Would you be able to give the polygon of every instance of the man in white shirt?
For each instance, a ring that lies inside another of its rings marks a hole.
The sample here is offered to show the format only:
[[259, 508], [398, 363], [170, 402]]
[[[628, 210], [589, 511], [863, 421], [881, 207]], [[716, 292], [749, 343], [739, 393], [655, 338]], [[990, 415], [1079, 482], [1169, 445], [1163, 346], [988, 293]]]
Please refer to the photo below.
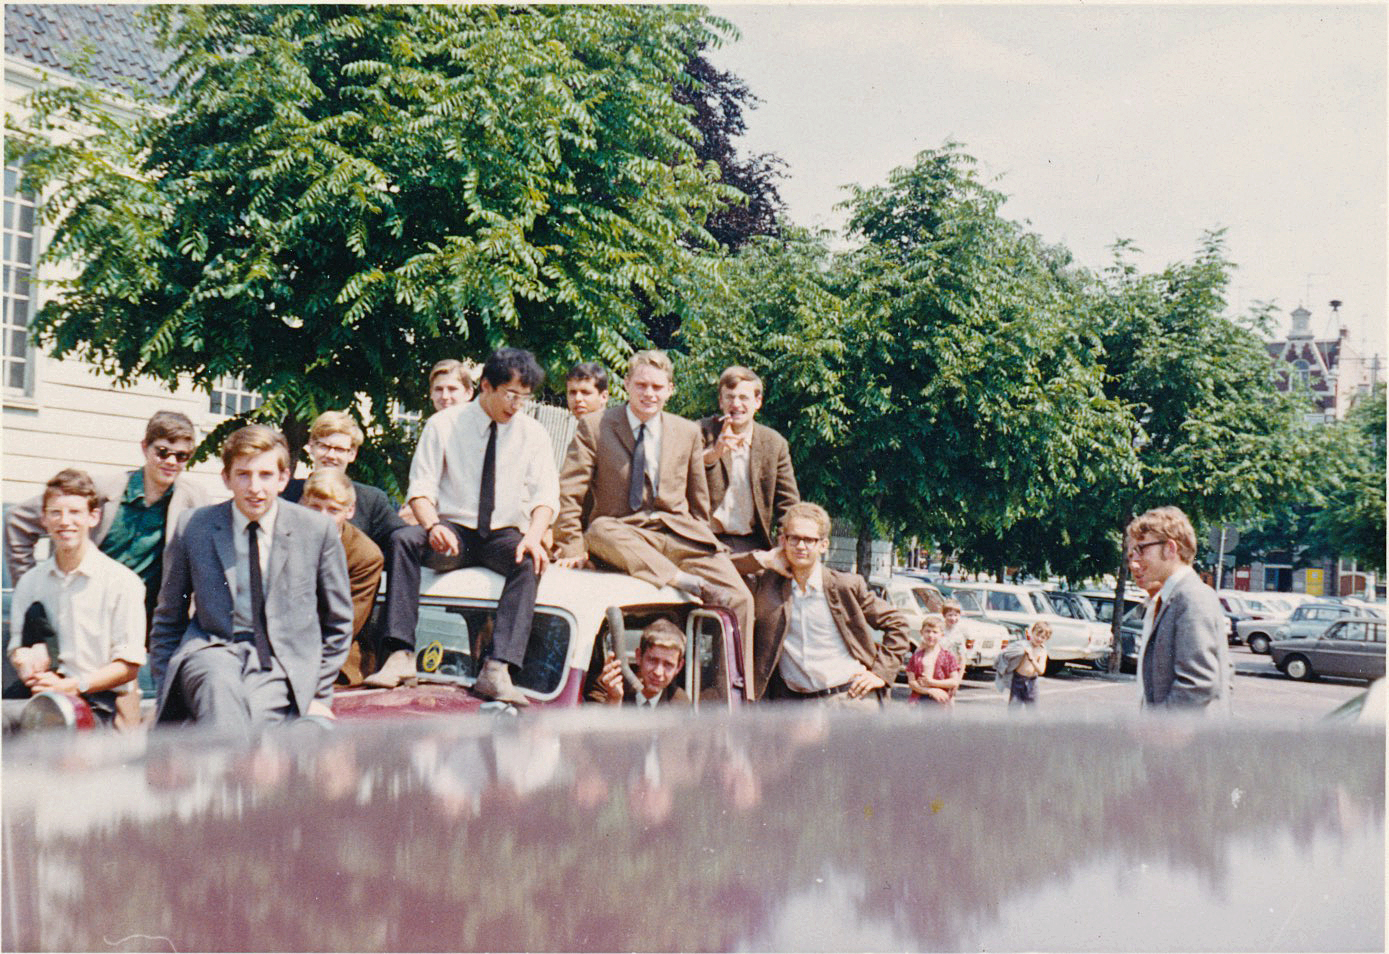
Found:
[[720, 414], [699, 421], [704, 441], [704, 460], [712, 510], [711, 527], [734, 554], [774, 547], [773, 528], [779, 525], [788, 507], [800, 500], [787, 442], [778, 432], [754, 421], [763, 400], [763, 384], [759, 376], [746, 367], [730, 366], [720, 376], [718, 391]]
[[1196, 551], [1196, 536], [1188, 517], [1176, 506], [1151, 509], [1133, 520], [1126, 530], [1127, 556], [1137, 584], [1146, 589], [1159, 586], [1144, 624], [1145, 635], [1137, 667], [1144, 708], [1195, 711], [1229, 711], [1232, 669], [1228, 652], [1226, 619], [1215, 592], [1198, 577], [1191, 565]]
[[[137, 574], [100, 551], [89, 535], [101, 520], [103, 498], [87, 473], [67, 468], [48, 482], [41, 500], [41, 523], [51, 542], [52, 555], [21, 577], [12, 597], [9, 658], [29, 692], [54, 691], [82, 696], [102, 724], [110, 724], [116, 713], [116, 695], [139, 691], [133, 681], [146, 658], [145, 585]], [[26, 700], [4, 700], [5, 730], [16, 728]], [[37, 629], [49, 638], [33, 638]]]
[[545, 375], [532, 354], [521, 349], [503, 348], [494, 352], [483, 366], [480, 396], [473, 402], [444, 409], [428, 420], [412, 461], [407, 498], [419, 525], [399, 530], [392, 536], [388, 567], [390, 583], [386, 600], [385, 662], [380, 671], [366, 680], [367, 685], [391, 687], [415, 673], [414, 649], [419, 607], [420, 565], [426, 560], [449, 567], [484, 566], [506, 577], [493, 629], [491, 651], [473, 687], [478, 694], [520, 706], [528, 705], [527, 697], [513, 684], [509, 667], [523, 664], [532, 621], [539, 577], [549, 562], [542, 539], [558, 507], [558, 478], [545, 429], [522, 411]]

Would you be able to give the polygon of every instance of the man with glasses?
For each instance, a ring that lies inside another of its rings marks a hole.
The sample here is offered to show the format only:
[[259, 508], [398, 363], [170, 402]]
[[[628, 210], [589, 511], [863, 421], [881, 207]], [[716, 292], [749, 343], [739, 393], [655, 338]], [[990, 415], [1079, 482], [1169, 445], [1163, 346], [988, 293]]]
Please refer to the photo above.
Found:
[[[148, 420], [141, 445], [144, 461], [142, 468], [94, 480], [102, 501], [100, 519], [90, 534], [100, 551], [138, 574], [146, 588], [146, 618], [151, 617], [161, 580], [164, 548], [173, 534], [181, 514], [210, 502], [205, 491], [183, 473], [196, 445], [193, 423], [182, 413], [159, 410]], [[34, 550], [43, 533], [41, 495], [14, 507], [5, 521], [6, 561], [14, 584], [35, 564]]]
[[1226, 636], [1228, 625], [1216, 593], [1197, 576], [1192, 566], [1196, 550], [1196, 535], [1188, 517], [1177, 507], [1161, 507], [1145, 512], [1130, 523], [1126, 532], [1127, 558], [1136, 583], [1150, 593], [1157, 589], [1145, 617], [1143, 642], [1138, 665], [1142, 707], [1172, 710], [1229, 712], [1232, 669]]
[[[344, 471], [356, 458], [364, 439], [364, 433], [351, 415], [343, 411], [326, 411], [316, 417], [310, 426], [308, 448], [314, 470], [329, 468]], [[399, 515], [395, 505], [382, 489], [352, 480], [355, 496], [355, 510], [350, 522], [367, 536], [384, 553], [388, 552], [392, 533], [406, 525]], [[302, 477], [290, 480], [281, 496], [291, 502], [299, 503], [306, 482]]]
[[[837, 706], [881, 707], [909, 649], [909, 624], [900, 611], [870, 591], [862, 577], [824, 567], [821, 556], [828, 550], [831, 525], [829, 514], [817, 504], [798, 503], [787, 508], [776, 549], [744, 553], [733, 561], [740, 571], [757, 574], [753, 588], [755, 607], [752, 678], [754, 699], [818, 701]], [[875, 629], [883, 634], [880, 643], [875, 638]]]
[[545, 374], [529, 351], [503, 347], [492, 354], [483, 366], [480, 396], [475, 401], [446, 408], [428, 419], [411, 463], [408, 502], [419, 524], [392, 534], [388, 559], [389, 588], [386, 600], [385, 664], [365, 683], [388, 688], [415, 674], [415, 631], [418, 620], [421, 564], [428, 559], [437, 569], [483, 565], [505, 577], [492, 634], [491, 648], [473, 689], [480, 695], [524, 707], [529, 701], [513, 683], [509, 667], [523, 664], [531, 626], [538, 580], [549, 562], [542, 539], [558, 507], [558, 479], [547, 433], [539, 422], [523, 411]]

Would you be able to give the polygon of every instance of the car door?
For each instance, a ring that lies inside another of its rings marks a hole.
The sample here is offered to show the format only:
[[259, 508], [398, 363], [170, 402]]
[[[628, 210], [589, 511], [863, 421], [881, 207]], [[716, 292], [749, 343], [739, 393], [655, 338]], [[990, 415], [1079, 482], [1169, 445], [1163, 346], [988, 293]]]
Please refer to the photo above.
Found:
[[1379, 679], [1384, 677], [1386, 672], [1386, 639], [1385, 624], [1381, 622], [1367, 623], [1369, 630], [1369, 638], [1366, 643], [1367, 668], [1366, 673], [1366, 679]]

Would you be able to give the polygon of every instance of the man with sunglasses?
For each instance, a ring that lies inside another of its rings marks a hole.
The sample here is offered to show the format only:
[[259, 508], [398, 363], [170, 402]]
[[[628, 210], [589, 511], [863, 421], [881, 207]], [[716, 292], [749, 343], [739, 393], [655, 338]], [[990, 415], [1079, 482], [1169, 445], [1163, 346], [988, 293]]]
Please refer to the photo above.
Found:
[[1126, 556], [1137, 585], [1151, 593], [1156, 589], [1145, 618], [1143, 643], [1137, 668], [1143, 708], [1205, 712], [1229, 712], [1232, 669], [1226, 636], [1228, 625], [1216, 593], [1200, 579], [1192, 567], [1196, 549], [1196, 535], [1188, 517], [1177, 507], [1153, 508], [1134, 519], [1126, 530]]
[[[784, 514], [777, 549], [744, 553], [733, 559], [740, 572], [757, 574], [752, 590], [755, 604], [752, 681], [754, 699], [816, 701], [839, 707], [880, 707], [892, 685], [910, 647], [908, 622], [899, 610], [871, 592], [860, 575], [835, 571], [820, 562], [828, 549], [831, 524], [828, 513], [818, 505], [804, 502], [791, 505]], [[883, 634], [880, 643], [875, 638], [875, 629]]]
[[[145, 463], [139, 469], [94, 480], [96, 488], [103, 500], [99, 521], [90, 534], [100, 551], [135, 572], [146, 586], [146, 618], [151, 617], [161, 580], [164, 550], [182, 513], [210, 503], [207, 493], [183, 473], [195, 447], [195, 430], [189, 418], [175, 411], [157, 411], [148, 421], [141, 446]], [[38, 540], [43, 536], [41, 495], [14, 507], [5, 522], [6, 561], [14, 584], [35, 564], [34, 553]]]

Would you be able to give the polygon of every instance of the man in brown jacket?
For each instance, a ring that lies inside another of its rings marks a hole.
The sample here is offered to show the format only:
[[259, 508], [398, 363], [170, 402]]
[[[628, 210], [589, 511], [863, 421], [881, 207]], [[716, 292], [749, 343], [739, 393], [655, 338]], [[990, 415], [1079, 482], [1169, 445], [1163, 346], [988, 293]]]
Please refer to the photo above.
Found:
[[774, 547], [773, 527], [779, 525], [787, 508], [800, 499], [787, 442], [777, 431], [754, 421], [763, 399], [763, 382], [748, 368], [732, 365], [719, 376], [718, 397], [721, 413], [700, 420], [704, 443], [704, 459], [712, 512], [711, 523], [718, 536], [735, 554]]
[[[908, 624], [901, 612], [870, 592], [860, 575], [841, 573], [823, 565], [820, 559], [829, 547], [830, 517], [821, 506], [800, 502], [787, 509], [776, 550], [742, 554], [736, 562], [740, 571], [759, 572], [753, 587], [756, 619], [753, 644], [752, 691], [754, 699], [820, 700], [833, 705], [881, 705], [903, 663], [903, 656], [909, 649]], [[874, 641], [874, 629], [884, 633], [880, 644]]]
[[[673, 391], [671, 363], [663, 351], [642, 351], [633, 356], [626, 382], [630, 403], [587, 414], [580, 420], [561, 474], [559, 515], [555, 523], [555, 544], [562, 565], [579, 565], [589, 555], [612, 568], [657, 585], [673, 585], [701, 598], [705, 603], [730, 607], [738, 618], [745, 643], [752, 624], [752, 598], [709, 524], [709, 503], [700, 430], [694, 422], [663, 411]], [[593, 497], [587, 526], [581, 517], [587, 494]]]

